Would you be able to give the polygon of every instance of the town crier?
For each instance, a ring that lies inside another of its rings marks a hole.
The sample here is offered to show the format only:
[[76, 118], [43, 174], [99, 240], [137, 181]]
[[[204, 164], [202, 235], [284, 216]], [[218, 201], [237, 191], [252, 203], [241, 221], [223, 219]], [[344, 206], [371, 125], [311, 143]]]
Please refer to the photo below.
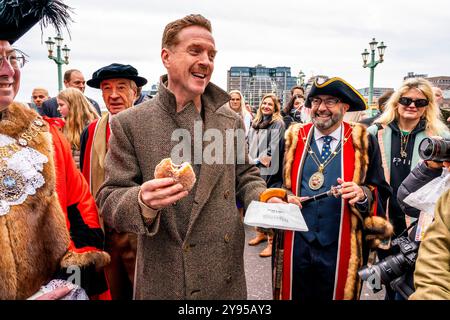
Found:
[[381, 239], [388, 238], [393, 229], [383, 216], [384, 212], [383, 208], [391, 192], [383, 173], [379, 148], [375, 138], [367, 133], [362, 125], [343, 122], [344, 114], [348, 111], [366, 110], [366, 102], [354, 88], [341, 78], [332, 78], [321, 82], [316, 80], [310, 91], [305, 106], [311, 109], [312, 123], [292, 125], [286, 133], [286, 142], [284, 166], [284, 186], [293, 193], [289, 197], [289, 202], [300, 204], [301, 197], [309, 197], [328, 191], [331, 187], [340, 185], [340, 197], [331, 197], [308, 203], [301, 209], [309, 230], [307, 232], [277, 231], [275, 242], [274, 273], [274, 299], [290, 299], [304, 301], [310, 301], [339, 299], [358, 299], [361, 286], [357, 273], [368, 255], [368, 239], [372, 246], [378, 245]]

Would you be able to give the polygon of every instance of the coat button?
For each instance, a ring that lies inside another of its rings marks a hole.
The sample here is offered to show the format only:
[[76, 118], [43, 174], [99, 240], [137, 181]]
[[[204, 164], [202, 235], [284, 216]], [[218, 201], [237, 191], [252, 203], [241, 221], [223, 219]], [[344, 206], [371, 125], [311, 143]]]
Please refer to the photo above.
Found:
[[224, 197], [227, 201], [229, 199], [230, 195], [230, 191], [228, 190], [227, 189], [224, 193]]
[[190, 246], [187, 244], [185, 244], [183, 249], [185, 253], [186, 252], [189, 252]]
[[226, 281], [227, 283], [231, 283], [232, 279], [232, 276], [230, 275], [226, 277]]
[[224, 239], [225, 243], [229, 243], [230, 241], [230, 236], [227, 232], [227, 234], [225, 234]]
[[200, 290], [192, 290], [190, 294], [192, 298], [193, 297], [198, 296], [200, 294]]

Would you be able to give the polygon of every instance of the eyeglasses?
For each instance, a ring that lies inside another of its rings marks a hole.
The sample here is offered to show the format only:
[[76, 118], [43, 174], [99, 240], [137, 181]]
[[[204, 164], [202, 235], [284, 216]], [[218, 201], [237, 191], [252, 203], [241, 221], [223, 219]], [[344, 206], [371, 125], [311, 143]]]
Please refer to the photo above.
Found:
[[406, 97], [401, 97], [398, 102], [404, 106], [409, 106], [414, 102], [415, 107], [419, 108], [427, 106], [429, 103], [430, 102], [426, 99], [419, 99], [413, 100], [412, 98]]
[[310, 97], [309, 100], [312, 106], [315, 107], [319, 107], [322, 103], [323, 102], [327, 108], [329, 108], [333, 107], [340, 102], [340, 99], [336, 98], [330, 98], [322, 100], [321, 98], [315, 97]]
[[23, 67], [26, 62], [25, 54], [19, 50], [18, 49], [14, 49], [14, 50], [7, 54], [7, 56], [0, 56], [0, 67], [3, 67], [3, 64], [6, 59], [13, 69], [19, 69]]

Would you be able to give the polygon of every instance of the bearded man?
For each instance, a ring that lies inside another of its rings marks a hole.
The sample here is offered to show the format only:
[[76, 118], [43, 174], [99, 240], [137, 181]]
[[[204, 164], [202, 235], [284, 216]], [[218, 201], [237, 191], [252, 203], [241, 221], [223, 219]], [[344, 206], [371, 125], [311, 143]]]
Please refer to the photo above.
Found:
[[[359, 111], [367, 109], [365, 100], [353, 87], [340, 78], [332, 78], [322, 83], [314, 82], [304, 107], [311, 108], [312, 123], [292, 125], [286, 133], [286, 150], [284, 164], [284, 186], [294, 194], [289, 197], [289, 202], [300, 204], [301, 197], [310, 197], [329, 190], [333, 186], [341, 185], [340, 197], [330, 197], [309, 203], [302, 208], [302, 213], [308, 226], [308, 232], [277, 231], [275, 245], [274, 299], [292, 299], [301, 301], [343, 299], [358, 299], [361, 286], [357, 272], [367, 257], [367, 244], [362, 239], [370, 240], [372, 245], [378, 245], [381, 239], [388, 237], [392, 229], [388, 221], [378, 215], [383, 215], [383, 206], [391, 193], [390, 188], [385, 179], [381, 164], [381, 156], [375, 137], [368, 134], [362, 125], [343, 122], [344, 114], [348, 111]], [[376, 229], [378, 235], [367, 234]]]

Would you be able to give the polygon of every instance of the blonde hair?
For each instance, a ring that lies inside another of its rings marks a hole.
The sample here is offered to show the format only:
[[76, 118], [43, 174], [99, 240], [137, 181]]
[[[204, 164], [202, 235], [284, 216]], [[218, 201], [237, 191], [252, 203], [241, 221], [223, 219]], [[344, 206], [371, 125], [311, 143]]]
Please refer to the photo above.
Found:
[[271, 98], [274, 104], [274, 111], [272, 115], [272, 119], [270, 123], [271, 124], [276, 121], [281, 120], [279, 121], [283, 121], [283, 119], [281, 115], [281, 109], [280, 102], [278, 98], [275, 94], [271, 93], [267, 93], [269, 94], [264, 95], [261, 101], [256, 114], [255, 118], [251, 124], [255, 126], [263, 120], [263, 115], [261, 109], [263, 103], [266, 98]]
[[375, 122], [380, 124], [387, 125], [395, 120], [398, 121], [399, 115], [398, 111], [399, 99], [407, 92], [412, 89], [416, 89], [422, 92], [430, 103], [425, 107], [425, 111], [422, 117], [426, 122], [425, 130], [427, 135], [431, 136], [434, 135], [441, 135], [450, 133], [447, 127], [440, 119], [440, 112], [435, 100], [431, 83], [427, 80], [423, 78], [412, 78], [404, 81], [402, 85], [398, 90], [394, 92], [386, 103], [385, 109], [383, 113]]
[[35, 91], [40, 91], [45, 92], [43, 93], [47, 96], [49, 96], [48, 90], [42, 87], [37, 87], [33, 89], [32, 94], [33, 95]]
[[[241, 99], [241, 103], [239, 112], [238, 113], [242, 116], [240, 117], [244, 118], [248, 115], [250, 115], [250, 114], [245, 105], [245, 99], [241, 92], [238, 90], [231, 90], [229, 93], [230, 97], [232, 93], [233, 94], [237, 94], [239, 95]], [[233, 109], [232, 109], [233, 111], [235, 110]], [[230, 107], [231, 109], [231, 104]], [[230, 102], [229, 103], [230, 105]]]
[[64, 134], [73, 148], [79, 151], [80, 147], [80, 137], [83, 130], [87, 125], [99, 117], [90, 102], [85, 97], [82, 92], [75, 88], [67, 88], [58, 94], [57, 98], [64, 101], [68, 106], [68, 114], [65, 118], [65, 124], [63, 130]]

